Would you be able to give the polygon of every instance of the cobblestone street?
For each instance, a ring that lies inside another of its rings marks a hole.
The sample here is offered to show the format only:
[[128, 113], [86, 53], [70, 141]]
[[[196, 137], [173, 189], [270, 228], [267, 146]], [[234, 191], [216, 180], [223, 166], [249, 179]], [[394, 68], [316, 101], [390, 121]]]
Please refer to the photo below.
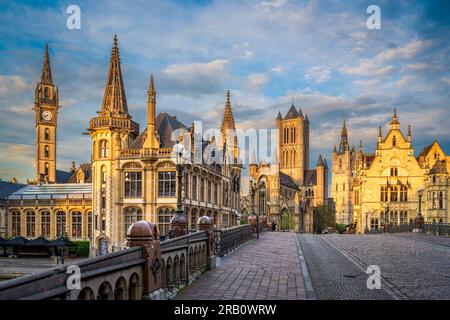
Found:
[[[196, 300], [219, 299], [317, 299], [349, 300], [358, 299], [370, 300], [413, 299], [450, 299], [450, 238], [431, 236], [420, 234], [339, 235], [316, 235], [275, 232], [264, 232], [259, 240], [251, 240], [230, 254], [222, 258], [220, 266], [204, 274], [178, 295], [175, 299], [191, 299]], [[369, 275], [365, 272], [370, 264], [380, 266], [381, 276], [381, 289], [368, 289], [366, 283]]]
[[196, 299], [200, 300], [213, 299], [307, 299], [307, 291], [305, 287], [297, 250], [296, 234], [279, 232], [275, 233], [266, 232], [261, 234], [259, 240], [251, 240], [229, 255], [224, 257], [219, 267], [204, 274], [190, 285], [184, 292], [177, 295], [176, 299]]

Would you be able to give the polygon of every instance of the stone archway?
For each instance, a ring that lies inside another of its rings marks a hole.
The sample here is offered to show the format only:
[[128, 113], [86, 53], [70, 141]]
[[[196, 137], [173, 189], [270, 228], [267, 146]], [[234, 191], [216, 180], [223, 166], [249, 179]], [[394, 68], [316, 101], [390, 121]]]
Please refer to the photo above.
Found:
[[89, 287], [84, 287], [80, 292], [77, 299], [80, 300], [95, 300], [95, 294], [93, 290]]
[[141, 283], [139, 275], [137, 273], [133, 273], [130, 278], [129, 283], [129, 300], [141, 300], [142, 293], [141, 290]]
[[97, 296], [97, 300], [113, 300], [113, 289], [111, 285], [108, 281], [105, 281], [100, 285]]
[[119, 277], [121, 278], [118, 278], [115, 285], [114, 294], [114, 300], [127, 300], [128, 296], [127, 298], [128, 294], [127, 283], [124, 277]]

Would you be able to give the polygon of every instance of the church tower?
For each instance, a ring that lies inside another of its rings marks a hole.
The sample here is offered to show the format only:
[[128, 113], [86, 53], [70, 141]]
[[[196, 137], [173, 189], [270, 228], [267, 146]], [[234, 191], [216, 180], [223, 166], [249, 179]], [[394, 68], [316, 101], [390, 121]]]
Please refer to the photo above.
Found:
[[303, 185], [304, 175], [305, 170], [309, 170], [309, 120], [303, 116], [301, 109], [297, 110], [293, 103], [283, 119], [280, 113], [279, 113], [276, 120], [277, 130], [278, 128], [278, 138], [279, 154], [280, 170], [284, 173], [291, 176], [299, 185]]
[[346, 225], [352, 222], [353, 205], [352, 192], [353, 172], [356, 161], [356, 152], [354, 148], [350, 149], [345, 119], [344, 118], [341, 133], [341, 138], [339, 148], [334, 147], [332, 155], [332, 171], [331, 194], [335, 203], [336, 211], [336, 223], [341, 223]]
[[52, 77], [49, 54], [48, 49], [48, 45], [46, 45], [43, 65], [41, 79], [37, 84], [35, 91], [35, 95], [34, 110], [36, 114], [36, 182], [56, 183], [56, 151], [57, 115], [60, 107], [58, 104], [59, 100], [58, 87], [54, 85]]
[[[128, 110], [121, 69], [117, 35], [114, 38], [108, 74], [106, 81], [102, 105], [97, 117], [91, 119], [88, 130], [92, 139], [92, 143], [93, 197], [92, 202], [94, 215], [93, 246], [98, 249], [97, 255], [121, 249], [120, 234], [116, 229], [122, 224], [119, 204], [121, 186], [119, 185], [121, 180], [120, 173], [120, 153], [123, 148], [127, 148], [139, 133], [139, 125], [132, 120]], [[154, 107], [154, 102], [151, 98], [154, 90], [149, 90], [149, 105]], [[150, 118], [149, 126], [153, 125]], [[107, 235], [114, 237], [109, 239]]]
[[230, 97], [230, 92], [228, 89], [224, 113], [221, 126], [221, 140], [219, 143], [220, 148], [226, 149], [227, 154], [232, 156], [235, 164], [237, 160], [239, 155], [238, 149], [239, 151], [234, 117], [232, 111]]

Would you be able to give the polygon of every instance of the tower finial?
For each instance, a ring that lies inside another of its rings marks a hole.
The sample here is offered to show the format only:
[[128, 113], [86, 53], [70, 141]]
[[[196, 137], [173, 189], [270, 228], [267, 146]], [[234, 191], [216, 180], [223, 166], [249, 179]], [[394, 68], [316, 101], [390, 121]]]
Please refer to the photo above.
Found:
[[51, 69], [50, 65], [49, 50], [48, 43], [46, 43], [45, 50], [43, 65], [41, 77], [41, 82], [48, 84], [53, 84], [52, 77]]
[[153, 74], [151, 74], [150, 79], [150, 83], [148, 93], [155, 93], [154, 79]]

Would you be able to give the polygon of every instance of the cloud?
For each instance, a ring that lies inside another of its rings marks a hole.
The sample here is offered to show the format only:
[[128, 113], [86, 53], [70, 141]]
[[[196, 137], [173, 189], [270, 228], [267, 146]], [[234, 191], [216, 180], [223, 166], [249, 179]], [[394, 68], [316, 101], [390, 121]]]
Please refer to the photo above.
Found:
[[405, 45], [389, 49], [378, 54], [375, 59], [380, 62], [383, 62], [395, 59], [404, 58], [408, 59], [413, 57], [420, 52], [425, 48], [430, 45], [430, 41], [417, 40], [413, 40]]
[[327, 68], [323, 66], [314, 66], [306, 70], [306, 71], [304, 76], [306, 80], [319, 84], [325, 82], [329, 80], [331, 76], [331, 71]]
[[365, 59], [361, 60], [359, 66], [349, 67], [343, 67], [338, 70], [342, 72], [350, 75], [359, 76], [371, 77], [378, 76], [386, 76], [394, 73], [397, 69], [394, 65], [385, 66], [381, 66], [375, 62], [370, 60]]
[[260, 90], [267, 84], [269, 80], [269, 76], [267, 74], [263, 73], [253, 73], [255, 74], [250, 74], [247, 78], [246, 86], [248, 90], [253, 91], [251, 92], [256, 92]]
[[283, 7], [286, 1], [284, 0], [274, 0], [272, 1], [263, 1], [257, 4], [256, 7], [265, 9], [278, 8]]
[[30, 89], [30, 88], [27, 82], [20, 76], [16, 75], [10, 76], [0, 75], [0, 96], [11, 95], [17, 94], [23, 92], [28, 89]]

